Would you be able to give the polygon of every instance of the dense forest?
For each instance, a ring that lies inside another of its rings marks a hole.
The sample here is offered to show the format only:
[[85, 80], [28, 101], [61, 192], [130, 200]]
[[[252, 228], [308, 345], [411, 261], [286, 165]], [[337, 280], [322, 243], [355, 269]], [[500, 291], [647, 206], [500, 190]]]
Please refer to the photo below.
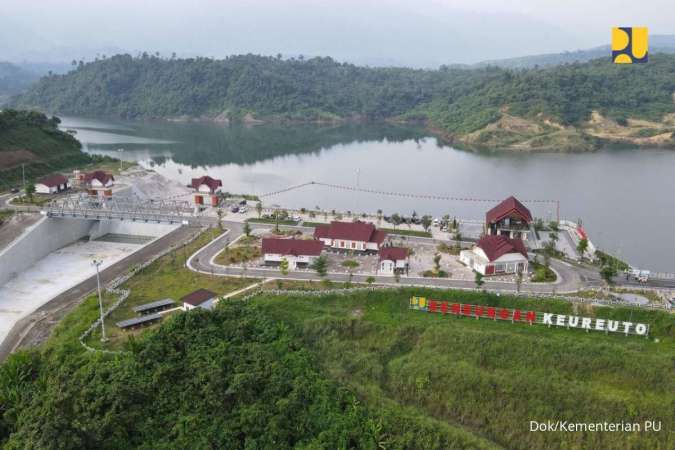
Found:
[[426, 420], [386, 406], [375, 410], [362, 404], [353, 393], [328, 378], [318, 369], [317, 360], [284, 325], [267, 317], [261, 309], [235, 303], [221, 305], [216, 312], [197, 311], [178, 315], [142, 342], [129, 341], [129, 353], [121, 355], [92, 355], [77, 347], [42, 352], [32, 351], [13, 355], [0, 369], [0, 442], [5, 449], [94, 448], [98, 449], [249, 448], [285, 449], [354, 448], [377, 449], [386, 441], [386, 448], [491, 448], [488, 441], [439, 422]]
[[74, 137], [58, 128], [60, 121], [57, 117], [49, 118], [43, 114], [35, 111], [19, 111], [7, 109], [0, 112], [0, 188], [7, 188], [18, 183], [22, 178], [22, 164], [24, 167], [26, 179], [30, 180], [43, 175], [80, 164], [90, 163], [92, 158], [81, 151], [81, 145]]
[[[489, 130], [489, 136], [470, 137], [467, 141], [490, 143], [496, 135], [506, 145], [527, 141], [531, 146], [564, 129], [579, 132], [594, 111], [623, 126], [630, 117], [657, 122], [651, 135], [672, 133], [666, 114], [675, 112], [672, 95], [675, 90], [675, 55], [652, 55], [647, 65], [615, 65], [606, 58], [548, 68], [513, 70], [490, 67], [474, 69], [442, 67], [438, 70], [419, 70], [404, 68], [371, 68], [336, 62], [330, 58], [290, 59], [245, 55], [216, 60], [207, 58], [170, 59], [144, 54], [137, 57], [120, 55], [79, 65], [67, 74], [44, 77], [27, 92], [13, 99], [12, 104], [18, 107], [31, 107], [65, 114], [133, 118], [208, 118], [220, 120], [257, 120], [323, 121], [330, 120], [391, 120], [422, 121], [449, 139], [461, 140], [472, 133]], [[512, 116], [528, 121], [528, 127], [498, 127], [497, 133], [485, 127]]]

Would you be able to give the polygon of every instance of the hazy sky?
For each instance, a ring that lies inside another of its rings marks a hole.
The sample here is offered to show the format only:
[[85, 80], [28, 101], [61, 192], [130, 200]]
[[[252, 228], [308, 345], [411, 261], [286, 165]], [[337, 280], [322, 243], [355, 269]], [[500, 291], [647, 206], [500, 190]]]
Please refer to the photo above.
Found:
[[622, 25], [649, 26], [651, 34], [675, 34], [675, 0], [610, 1], [606, 0], [348, 0], [163, 0], [159, 1], [125, 0], [0, 0], [0, 59], [21, 60], [49, 60], [91, 58], [96, 52], [137, 51], [144, 50], [185, 55], [224, 56], [235, 53], [327, 55], [339, 59], [370, 64], [400, 64], [432, 67], [445, 63], [469, 63], [487, 59], [579, 49], [608, 43], [611, 26]]

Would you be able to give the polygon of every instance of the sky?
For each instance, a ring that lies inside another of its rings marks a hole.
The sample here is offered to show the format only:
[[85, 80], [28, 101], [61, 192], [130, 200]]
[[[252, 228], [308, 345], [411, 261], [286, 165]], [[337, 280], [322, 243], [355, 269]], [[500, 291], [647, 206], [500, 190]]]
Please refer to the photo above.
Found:
[[224, 57], [231, 54], [251, 53], [292, 56], [331, 56], [339, 60], [372, 65], [403, 65], [419, 67], [436, 67], [442, 64], [473, 63], [484, 60], [579, 49], [608, 44], [611, 26], [649, 26], [651, 34], [675, 34], [675, 8], [670, 0], [563, 0], [258, 0], [20, 0], [0, 0], [0, 60], [23, 61], [69, 61], [73, 59], [91, 59], [97, 54], [148, 51], [167, 55]]

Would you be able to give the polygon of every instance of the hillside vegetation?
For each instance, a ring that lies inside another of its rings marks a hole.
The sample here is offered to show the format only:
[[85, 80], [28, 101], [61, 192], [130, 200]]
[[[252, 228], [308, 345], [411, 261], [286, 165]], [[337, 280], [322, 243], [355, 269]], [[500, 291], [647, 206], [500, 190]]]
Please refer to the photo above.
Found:
[[[12, 355], [0, 368], [0, 445], [8, 449], [43, 448], [157, 449], [168, 448], [481, 448], [558, 448], [575, 449], [672, 448], [673, 398], [672, 360], [675, 355], [673, 318], [662, 312], [572, 306], [569, 302], [518, 299], [475, 292], [400, 289], [377, 292], [355, 292], [348, 295], [304, 296], [264, 293], [251, 300], [221, 302], [213, 313], [200, 310], [168, 316], [158, 329], [130, 334], [123, 354], [87, 353], [76, 338], [96, 316], [96, 301], [85, 302], [66, 318], [44, 347]], [[660, 340], [453, 317], [408, 310], [409, 295], [426, 295], [449, 300], [647, 322], [652, 336]], [[661, 433], [529, 433], [529, 420], [568, 420], [576, 422], [622, 422], [663, 421]], [[77, 320], [84, 310], [89, 320]]]
[[[449, 140], [475, 146], [533, 149], [591, 149], [612, 141], [649, 145], [672, 146], [673, 123], [675, 82], [675, 55], [652, 55], [647, 65], [615, 65], [607, 58], [543, 69], [510, 70], [493, 67], [470, 69], [443, 67], [439, 70], [418, 70], [403, 68], [368, 68], [337, 62], [328, 57], [299, 60], [246, 55], [217, 60], [207, 58], [185, 59], [165, 59], [145, 54], [139, 57], [120, 55], [82, 65], [68, 74], [47, 76], [13, 101], [16, 106], [37, 108], [60, 113], [93, 116], [117, 116], [127, 118], [206, 118], [216, 120], [273, 121], [397, 120], [423, 122]], [[585, 127], [594, 112], [631, 131], [616, 139], [589, 131]], [[527, 127], [515, 127], [498, 122], [511, 117], [527, 121]], [[638, 132], [661, 137], [645, 142], [632, 138]], [[649, 120], [649, 124], [633, 129], [627, 119]]]
[[58, 129], [60, 121], [57, 117], [49, 118], [40, 112], [30, 111], [5, 110], [0, 112], [0, 188], [5, 188], [19, 183], [22, 178], [22, 164], [25, 165], [25, 175], [27, 180], [77, 165], [91, 162], [92, 158], [81, 151], [81, 145], [73, 136]]

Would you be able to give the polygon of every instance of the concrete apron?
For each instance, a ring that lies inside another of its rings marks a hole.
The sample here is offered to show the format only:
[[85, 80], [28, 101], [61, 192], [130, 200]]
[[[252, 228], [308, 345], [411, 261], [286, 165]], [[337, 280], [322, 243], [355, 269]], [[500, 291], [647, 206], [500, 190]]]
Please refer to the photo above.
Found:
[[[159, 238], [176, 229], [178, 225], [155, 224], [119, 221], [107, 221], [53, 218], [45, 217], [28, 229], [0, 253], [0, 341], [3, 341], [16, 322], [25, 317], [58, 295], [94, 275], [93, 258], [102, 260], [100, 271], [132, 254]], [[126, 242], [117, 240], [109, 241], [95, 239], [108, 234], [142, 236], [150, 238], [141, 240], [130, 239]]]

